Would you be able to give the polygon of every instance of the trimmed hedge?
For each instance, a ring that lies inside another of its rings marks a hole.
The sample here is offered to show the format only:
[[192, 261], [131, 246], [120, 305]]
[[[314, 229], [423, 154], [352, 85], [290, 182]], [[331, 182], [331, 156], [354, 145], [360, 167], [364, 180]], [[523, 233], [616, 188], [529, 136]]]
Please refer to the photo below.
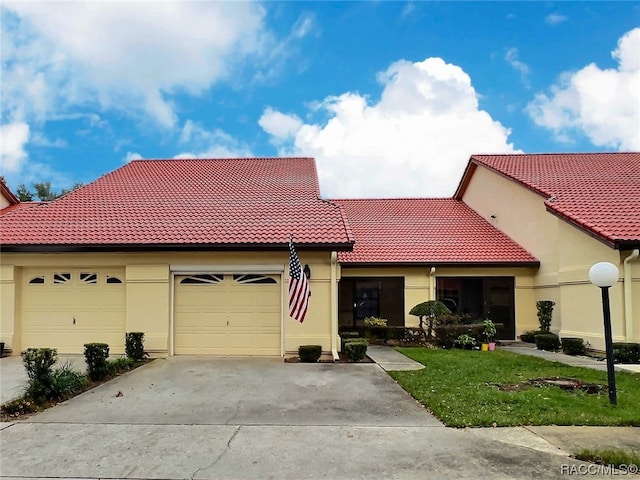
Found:
[[520, 335], [521, 342], [522, 341], [526, 343], [535, 343], [535, 335], [543, 333], [545, 333], [539, 330], [528, 330], [524, 332]]
[[322, 351], [322, 345], [301, 345], [298, 349], [298, 354], [301, 362], [308, 363], [316, 363], [319, 359], [321, 355]]
[[551, 333], [541, 333], [535, 335], [535, 340], [536, 346], [538, 350], [553, 351], [557, 351], [560, 347], [560, 339], [558, 335]]
[[368, 343], [363, 339], [360, 340], [356, 339], [349, 339], [351, 340], [345, 343], [345, 353], [349, 360], [354, 362], [362, 360], [366, 356], [366, 352], [368, 347]]
[[415, 327], [391, 326], [353, 326], [343, 327], [340, 336], [345, 339], [345, 334], [351, 334], [355, 332], [359, 337], [363, 337], [372, 340], [378, 340], [384, 344], [389, 340], [399, 341], [406, 344], [418, 343], [422, 341], [422, 329]]
[[565, 337], [561, 339], [562, 349], [564, 354], [573, 356], [578, 355], [585, 355], [585, 344], [583, 338], [569, 337]]
[[359, 332], [355, 331], [344, 331], [339, 334], [339, 335], [341, 339], [341, 351], [344, 351], [344, 347], [346, 339], [361, 338], [362, 336]]
[[636, 343], [614, 342], [612, 346], [613, 346], [613, 353], [614, 363], [636, 364], [640, 363], [640, 343]]
[[109, 354], [109, 345], [104, 343], [89, 343], [84, 345], [84, 353], [88, 375], [91, 380], [96, 381], [103, 379], [108, 373], [108, 365], [107, 361]]

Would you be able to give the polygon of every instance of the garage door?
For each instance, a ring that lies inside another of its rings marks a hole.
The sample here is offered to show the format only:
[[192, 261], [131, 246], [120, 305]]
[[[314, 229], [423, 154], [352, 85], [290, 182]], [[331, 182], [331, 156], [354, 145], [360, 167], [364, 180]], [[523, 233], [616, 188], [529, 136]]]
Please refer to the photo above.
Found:
[[174, 350], [176, 354], [237, 355], [280, 355], [281, 343], [281, 275], [247, 274], [213, 274], [177, 275], [175, 281]]
[[91, 342], [100, 342], [109, 344], [112, 353], [122, 353], [124, 349], [125, 323], [125, 298], [124, 269], [105, 270], [96, 268], [76, 269], [27, 269], [23, 269], [22, 310], [22, 347], [55, 347], [59, 353], [83, 353], [83, 344]]

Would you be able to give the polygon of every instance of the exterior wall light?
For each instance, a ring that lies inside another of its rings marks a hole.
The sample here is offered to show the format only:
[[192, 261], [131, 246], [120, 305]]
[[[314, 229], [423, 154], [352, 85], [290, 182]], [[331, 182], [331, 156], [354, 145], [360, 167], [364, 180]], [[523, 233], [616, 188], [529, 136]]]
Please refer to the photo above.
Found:
[[619, 277], [619, 271], [616, 266], [608, 262], [600, 262], [593, 265], [589, 271], [589, 279], [591, 283], [601, 289], [604, 321], [604, 330], [606, 354], [609, 399], [611, 405], [617, 405], [617, 398], [613, 357], [611, 318], [610, 311], [609, 288], [617, 282]]

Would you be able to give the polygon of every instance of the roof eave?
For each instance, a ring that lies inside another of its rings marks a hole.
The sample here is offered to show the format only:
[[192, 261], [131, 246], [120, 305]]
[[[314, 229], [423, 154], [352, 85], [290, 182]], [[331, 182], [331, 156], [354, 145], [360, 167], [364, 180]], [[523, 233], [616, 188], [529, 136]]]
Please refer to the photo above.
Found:
[[489, 261], [485, 262], [479, 261], [468, 262], [460, 261], [399, 261], [395, 262], [383, 261], [359, 262], [338, 261], [344, 267], [390, 267], [399, 266], [430, 267], [461, 267], [470, 268], [485, 267], [489, 268], [512, 267], [519, 267], [540, 268], [540, 260], [532, 260], [530, 261]]
[[[288, 250], [288, 243], [227, 243], [223, 244], [5, 244], [1, 247], [4, 253], [77, 253], [100, 252], [157, 252], [180, 251], [192, 251], [196, 252], [207, 251], [271, 251]], [[296, 243], [296, 250], [301, 251], [321, 250], [326, 251], [340, 251], [349, 252], [353, 250], [354, 242], [303, 243]]]
[[546, 203], [546, 210], [550, 213], [565, 221], [575, 227], [597, 240], [611, 248], [615, 249], [619, 249], [618, 240], [607, 237], [593, 230], [566, 214], [552, 207], [553, 205]]
[[473, 161], [473, 156], [471, 156], [468, 162], [464, 172], [461, 178], [458, 186], [453, 196], [454, 199], [458, 200], [462, 200], [465, 192], [478, 165]]

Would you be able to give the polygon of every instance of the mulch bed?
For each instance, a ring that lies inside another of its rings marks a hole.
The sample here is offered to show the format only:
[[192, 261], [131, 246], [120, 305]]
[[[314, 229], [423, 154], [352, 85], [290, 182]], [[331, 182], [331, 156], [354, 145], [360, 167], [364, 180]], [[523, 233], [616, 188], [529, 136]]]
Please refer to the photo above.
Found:
[[[328, 357], [324, 357], [320, 359], [317, 363], [325, 363], [329, 364], [340, 363], [376, 363], [367, 356], [362, 360], [357, 362], [353, 362], [347, 358], [343, 352], [338, 352], [339, 358], [339, 362], [334, 362], [332, 358]], [[299, 357], [287, 357], [284, 359], [285, 363], [301, 363]]]

